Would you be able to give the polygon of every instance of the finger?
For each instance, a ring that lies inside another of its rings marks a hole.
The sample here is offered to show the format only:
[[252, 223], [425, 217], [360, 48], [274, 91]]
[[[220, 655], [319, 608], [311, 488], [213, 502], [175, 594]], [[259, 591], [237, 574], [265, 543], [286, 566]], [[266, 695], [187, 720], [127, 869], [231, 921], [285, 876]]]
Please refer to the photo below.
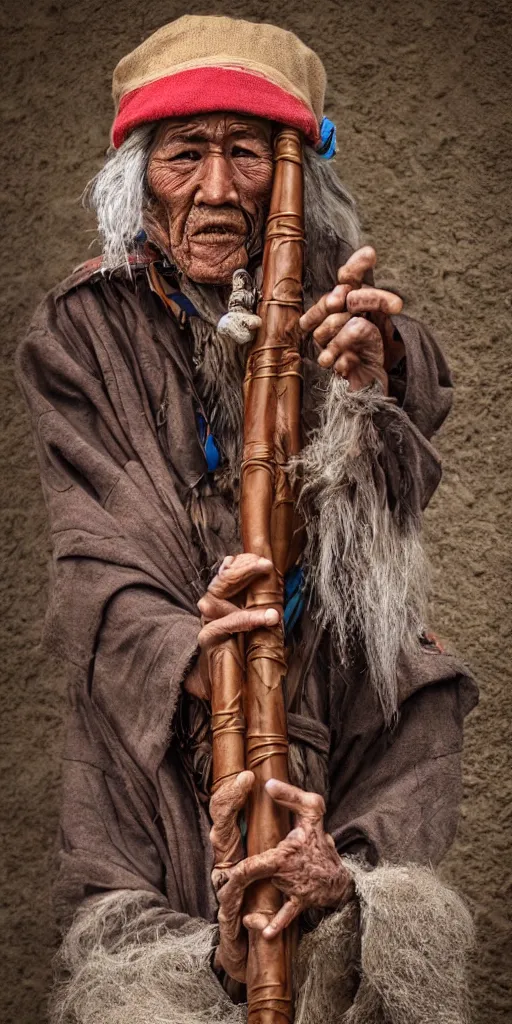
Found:
[[350, 284], [353, 288], [357, 288], [362, 284], [365, 273], [369, 270], [375, 267], [377, 258], [375, 251], [372, 246], [364, 246], [355, 251], [343, 266], [339, 268], [337, 275], [337, 279], [340, 284]]
[[313, 333], [313, 340], [322, 347], [329, 342], [348, 321], [351, 317], [350, 313], [345, 312], [329, 314], [323, 322]]
[[209, 807], [213, 825], [209, 835], [214, 853], [214, 870], [212, 874], [212, 881], [217, 892], [226, 882], [232, 867], [243, 859], [244, 855], [242, 838], [238, 821], [238, 814], [245, 804], [253, 786], [255, 777], [252, 772], [242, 772], [235, 778], [223, 783], [211, 798]]
[[220, 944], [215, 951], [214, 958], [214, 965], [216, 970], [223, 970], [233, 978], [245, 984], [246, 977], [247, 943], [245, 934], [238, 939], [236, 943], [228, 943], [220, 937]]
[[352, 290], [347, 297], [346, 304], [347, 310], [353, 314], [357, 314], [363, 312], [381, 312], [388, 315], [400, 313], [403, 307], [403, 301], [399, 296], [393, 293], [382, 289], [369, 287], [361, 287], [360, 289]]
[[312, 331], [321, 324], [327, 315], [326, 302], [327, 295], [323, 295], [321, 299], [302, 315], [299, 321], [299, 326], [302, 331], [306, 333]]
[[234, 634], [248, 632], [258, 628], [276, 626], [280, 618], [278, 610], [271, 608], [266, 610], [262, 609], [246, 610], [240, 609], [222, 618], [214, 620], [206, 624], [200, 631], [198, 635], [198, 645], [203, 650], [208, 649], [212, 644], [216, 644], [228, 638]]
[[334, 372], [343, 377], [348, 379], [353, 372], [360, 364], [360, 358], [354, 353], [349, 351], [342, 354], [335, 362], [333, 368]]
[[219, 894], [219, 901], [231, 908], [235, 907], [242, 898], [245, 890], [252, 882], [274, 876], [283, 865], [287, 853], [279, 846], [266, 852], [249, 857], [241, 861], [233, 868], [228, 881]]
[[301, 912], [301, 906], [298, 901], [291, 899], [286, 901], [271, 921], [263, 930], [263, 935], [265, 939], [271, 939], [288, 927], [297, 917]]
[[342, 353], [354, 349], [357, 355], [362, 355], [361, 348], [372, 346], [377, 354], [383, 348], [382, 339], [378, 327], [370, 321], [362, 317], [352, 317], [320, 354], [317, 361], [320, 366], [330, 367]]
[[314, 821], [322, 818], [325, 813], [325, 802], [322, 796], [318, 794], [304, 791], [288, 783], [275, 779], [269, 779], [265, 785], [266, 790], [275, 802], [302, 817]]
[[337, 312], [341, 312], [345, 310], [346, 298], [351, 286], [341, 285], [337, 285], [332, 291], [323, 295], [320, 300], [307, 310], [302, 316], [299, 321], [299, 326], [302, 331], [307, 333], [316, 329], [325, 319], [328, 314]]
[[220, 566], [218, 571], [218, 575], [221, 575], [228, 567], [232, 565], [236, 557], [232, 555], [227, 555], [229, 556], [225, 556]]
[[[241, 932], [242, 923], [239, 911], [239, 907], [234, 904], [227, 907], [220, 904], [217, 917], [218, 923], [220, 927], [223, 944], [230, 945], [237, 942]], [[221, 899], [226, 887], [225, 887], [218, 892], [219, 904]]]
[[231, 602], [216, 597], [207, 591], [197, 603], [198, 609], [205, 620], [217, 619], [230, 614], [236, 611], [238, 606]]
[[235, 556], [232, 562], [226, 565], [225, 559], [220, 570], [209, 585], [208, 590], [213, 596], [223, 599], [227, 599], [244, 589], [255, 578], [271, 571], [272, 565], [270, 560], [251, 553], [246, 553]]
[[348, 295], [352, 289], [352, 285], [338, 284], [325, 296], [325, 305], [327, 313], [346, 311], [346, 300]]
[[246, 914], [243, 918], [243, 924], [246, 929], [251, 929], [259, 931], [264, 931], [262, 930], [270, 924], [270, 916], [264, 913], [255, 912]]
[[246, 770], [241, 772], [233, 779], [228, 780], [219, 787], [212, 795], [209, 805], [210, 815], [214, 825], [218, 828], [222, 828], [225, 823], [231, 820], [235, 821], [239, 812], [245, 805], [248, 796], [254, 784], [255, 776], [252, 771]]

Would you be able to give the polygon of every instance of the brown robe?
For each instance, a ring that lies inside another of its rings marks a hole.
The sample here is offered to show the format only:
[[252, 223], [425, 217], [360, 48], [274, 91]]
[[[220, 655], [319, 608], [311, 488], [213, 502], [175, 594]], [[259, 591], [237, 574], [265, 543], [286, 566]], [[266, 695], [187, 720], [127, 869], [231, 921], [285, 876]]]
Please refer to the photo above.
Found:
[[[145, 268], [106, 276], [87, 266], [54, 290], [42, 305], [19, 352], [18, 375], [31, 413], [53, 543], [53, 577], [45, 633], [46, 645], [69, 665], [69, 721], [64, 766], [57, 907], [63, 927], [84, 898], [107, 890], [130, 889], [164, 893], [169, 904], [168, 927], [192, 927], [190, 919], [215, 920], [217, 907], [210, 879], [212, 863], [207, 807], [184, 764], [174, 726], [183, 680], [197, 653], [198, 615], [196, 603], [206, 587], [208, 572], [187, 511], [187, 495], [208, 471], [197, 431], [190, 337], [149, 288]], [[296, 639], [291, 672], [296, 684], [289, 729], [302, 751], [306, 783], [320, 758], [328, 773], [327, 829], [333, 833], [340, 853], [362, 851], [373, 864], [383, 859], [437, 864], [454, 838], [461, 792], [460, 763], [463, 718], [476, 702], [476, 688], [462, 665], [432, 644], [419, 645], [415, 657], [400, 666], [400, 709], [395, 727], [385, 728], [380, 707], [368, 685], [362, 660], [355, 656], [350, 671], [335, 664], [327, 635], [319, 635], [306, 616]], [[408, 448], [410, 503], [425, 506], [440, 479], [439, 461], [428, 440], [449, 412], [452, 385], [444, 359], [430, 333], [405, 316], [394, 318], [406, 347], [407, 376], [392, 378], [392, 390], [412, 421]], [[212, 518], [226, 554], [238, 545], [235, 520], [219, 498], [212, 497]], [[385, 463], [390, 495], [398, 484], [396, 458], [389, 452]]]

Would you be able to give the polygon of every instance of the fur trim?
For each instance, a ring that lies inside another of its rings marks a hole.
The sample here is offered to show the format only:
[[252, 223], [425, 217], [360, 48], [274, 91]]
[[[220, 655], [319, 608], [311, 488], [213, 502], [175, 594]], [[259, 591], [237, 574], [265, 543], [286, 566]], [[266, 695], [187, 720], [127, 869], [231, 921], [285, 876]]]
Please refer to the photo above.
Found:
[[198, 919], [173, 930], [171, 913], [164, 899], [146, 892], [122, 890], [86, 902], [79, 910], [60, 950], [58, 964], [61, 974], [68, 976], [57, 986], [50, 1019], [53, 1024], [191, 1024], [243, 1024], [246, 1018], [245, 1007], [234, 1005], [218, 981], [210, 965], [217, 934], [217, 927]]
[[[405, 414], [375, 386], [353, 393], [344, 379], [334, 375], [328, 386], [319, 426], [294, 466], [303, 478], [300, 501], [307, 521], [306, 577], [320, 624], [331, 627], [336, 653], [342, 663], [346, 663], [355, 642], [362, 641], [367, 657], [370, 678], [389, 723], [397, 709], [397, 663], [400, 650], [415, 647], [424, 622], [427, 572], [419, 537], [421, 510], [410, 505], [411, 486], [408, 454], [411, 426]], [[382, 460], [392, 451], [401, 481], [393, 510], [390, 506], [387, 477]]]
[[[295, 1024], [329, 1024], [342, 1021], [346, 1012], [350, 1009], [358, 988], [359, 980], [360, 944], [358, 904], [355, 898], [339, 912], [325, 917], [315, 929], [304, 936], [299, 944], [294, 961], [293, 978], [295, 998]], [[369, 1018], [367, 1024], [374, 1024], [373, 1020]]]
[[[316, 929], [302, 938], [294, 960], [295, 1024], [466, 1024], [468, 1004], [465, 971], [466, 956], [474, 941], [470, 916], [458, 896], [438, 881], [433, 872], [423, 867], [383, 865], [369, 872], [352, 860], [346, 861], [355, 877], [357, 897], [339, 912], [326, 916]], [[121, 890], [85, 902], [79, 910], [57, 957], [60, 977], [53, 1001], [50, 1024], [227, 1024], [246, 1024], [247, 1005], [234, 1005], [211, 969], [211, 956], [217, 940], [217, 927], [194, 919], [173, 930], [173, 917], [164, 898], [150, 893]]]
[[[456, 893], [443, 885], [429, 869], [413, 865], [400, 866], [384, 865], [368, 872], [352, 861], [350, 865], [354, 875], [361, 916], [360, 953], [357, 948], [354, 932], [354, 905], [350, 904], [340, 912], [326, 917], [316, 930], [303, 938], [296, 959], [297, 998], [295, 1024], [464, 1024], [468, 1019], [468, 998], [466, 974], [466, 959], [474, 941], [473, 926], [469, 913]], [[352, 1005], [346, 1010], [347, 1000], [353, 986], [354, 968], [359, 965], [360, 981]]]

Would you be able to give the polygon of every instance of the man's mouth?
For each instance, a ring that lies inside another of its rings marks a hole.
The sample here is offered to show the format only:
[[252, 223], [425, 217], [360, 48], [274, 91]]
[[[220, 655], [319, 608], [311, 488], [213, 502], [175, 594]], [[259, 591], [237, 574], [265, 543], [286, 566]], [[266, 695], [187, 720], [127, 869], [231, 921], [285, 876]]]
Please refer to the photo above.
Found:
[[194, 242], [212, 243], [224, 239], [240, 238], [245, 237], [246, 232], [231, 224], [220, 224], [207, 224], [200, 227], [195, 230], [191, 237]]

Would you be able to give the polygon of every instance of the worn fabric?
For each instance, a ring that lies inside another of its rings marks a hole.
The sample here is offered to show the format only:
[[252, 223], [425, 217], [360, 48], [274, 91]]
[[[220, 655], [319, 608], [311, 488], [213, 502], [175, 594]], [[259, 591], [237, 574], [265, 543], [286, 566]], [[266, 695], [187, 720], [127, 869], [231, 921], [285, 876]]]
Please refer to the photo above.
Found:
[[[441, 1024], [464, 1024], [469, 1019], [465, 961], [474, 941], [471, 917], [458, 896], [438, 880], [430, 869], [413, 865], [382, 865], [368, 872], [355, 860], [346, 860], [356, 884], [356, 894], [341, 910], [331, 913], [301, 939], [293, 963], [293, 981], [296, 1024], [431, 1024], [433, 1018]], [[58, 954], [58, 980], [51, 1006], [51, 1024], [151, 1024], [156, 1020], [166, 1024], [244, 1024], [248, 1016], [245, 1002], [234, 1004], [211, 968], [211, 959], [218, 940], [217, 927], [202, 920], [170, 915], [164, 897], [142, 891], [119, 890], [83, 901]]]
[[470, 1019], [466, 971], [468, 955], [474, 944], [474, 930], [469, 912], [457, 894], [439, 881], [430, 869], [411, 864], [397, 866], [383, 864], [371, 871], [365, 870], [354, 861], [350, 866], [356, 881], [356, 898], [340, 911], [326, 917], [315, 931], [305, 936], [299, 945], [295, 963], [296, 1009], [295, 1024], [433, 1024], [465, 1024]]
[[246, 1024], [246, 1006], [234, 1004], [211, 968], [211, 957], [217, 941], [217, 927], [200, 919], [184, 919], [177, 914], [171, 922], [165, 899], [142, 891], [121, 890], [86, 900], [78, 911], [59, 951], [57, 967], [57, 981], [50, 1008], [51, 1024], [182, 1024]]
[[320, 139], [319, 123], [322, 119], [326, 82], [325, 70], [319, 57], [292, 33], [277, 26], [221, 16], [185, 15], [159, 29], [118, 63], [113, 75], [113, 96], [116, 112], [112, 133], [113, 145], [118, 148], [133, 128], [140, 124], [161, 118], [187, 116], [207, 111], [230, 110], [278, 121], [299, 129], [311, 144], [316, 145]]
[[[187, 762], [182, 683], [197, 653], [198, 616], [196, 603], [213, 571], [190, 517], [190, 495], [208, 471], [195, 417], [201, 405], [195, 382], [190, 331], [173, 318], [148, 283], [146, 268], [133, 265], [131, 274], [104, 275], [87, 267], [53, 291], [40, 308], [19, 353], [18, 373], [31, 413], [53, 543], [52, 591], [45, 630], [45, 643], [68, 662], [70, 681], [69, 728], [65, 755], [56, 908], [63, 928], [88, 897], [120, 890], [143, 891], [165, 902], [168, 927], [179, 930], [197, 919], [214, 923], [217, 909], [210, 878], [212, 863], [207, 805], [198, 776], [199, 761]], [[385, 726], [378, 698], [369, 686], [364, 658], [356, 649], [348, 667], [337, 663], [328, 630], [321, 630], [306, 613], [295, 631], [287, 688], [295, 776], [305, 787], [325, 792], [328, 810], [326, 823], [341, 854], [362, 854], [370, 865], [386, 861], [437, 863], [453, 839], [458, 813], [463, 718], [476, 701], [474, 684], [457, 660], [426, 641], [401, 659], [399, 675], [398, 713], [392, 729]], [[428, 332], [404, 316], [396, 320], [406, 348], [406, 362], [391, 380], [391, 388], [414, 425], [415, 493], [428, 499], [439, 477], [439, 460], [427, 440], [445, 417], [452, 395], [445, 360]], [[216, 491], [214, 475], [207, 499], [209, 526], [224, 554], [239, 549], [236, 515]], [[326, 378], [315, 364], [306, 360], [304, 423], [306, 435], [319, 422], [315, 410]], [[201, 739], [207, 765], [208, 735]]]

